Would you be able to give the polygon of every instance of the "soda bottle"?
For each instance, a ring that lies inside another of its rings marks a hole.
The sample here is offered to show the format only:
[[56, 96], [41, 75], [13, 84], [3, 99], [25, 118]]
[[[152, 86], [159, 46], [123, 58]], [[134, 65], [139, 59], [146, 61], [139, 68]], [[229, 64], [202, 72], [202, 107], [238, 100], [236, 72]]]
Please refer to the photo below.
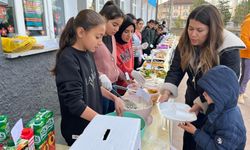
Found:
[[9, 136], [10, 128], [9, 129], [8, 117], [5, 115], [0, 115], [0, 146], [1, 144], [3, 145], [5, 141], [6, 141]]
[[42, 147], [47, 145], [45, 144], [47, 139], [47, 128], [46, 123], [44, 118], [37, 118], [34, 123], [33, 125], [35, 141], [35, 148], [38, 149], [42, 149], [44, 148]]
[[47, 141], [49, 148], [49, 150], [55, 150], [55, 139], [54, 124], [54, 119], [53, 115], [54, 116], [52, 111], [47, 110], [42, 117], [45, 118], [46, 122], [47, 130], [48, 137]]

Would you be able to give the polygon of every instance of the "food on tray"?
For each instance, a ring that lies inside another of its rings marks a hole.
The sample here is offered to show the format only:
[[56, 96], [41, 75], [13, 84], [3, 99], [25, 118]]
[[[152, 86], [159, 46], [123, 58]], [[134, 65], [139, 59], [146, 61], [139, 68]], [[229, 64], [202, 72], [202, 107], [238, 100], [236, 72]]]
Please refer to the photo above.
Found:
[[155, 57], [160, 58], [164, 58], [168, 55], [164, 52], [157, 52], [155, 55]]
[[151, 69], [142, 69], [141, 71], [144, 77], [144, 78], [148, 79], [151, 78], [151, 74], [153, 74], [153, 70]]
[[160, 67], [164, 68], [164, 62], [159, 61], [161, 62], [153, 61], [151, 62], [145, 62], [143, 63], [143, 67], [147, 67], [145, 66], [150, 65], [153, 67]]
[[155, 60], [154, 58], [152, 62], [160, 63], [164, 63], [166, 61], [164, 59], [156, 58]]
[[148, 87], [146, 88], [148, 92], [150, 95], [151, 100], [153, 103], [153, 104], [157, 103], [159, 96], [160, 96], [159, 91], [157, 88], [153, 87]]
[[164, 70], [155, 70], [156, 76], [156, 77], [165, 79], [166, 75], [167, 77], [167, 72]]
[[156, 89], [149, 89], [151, 88], [147, 89], [149, 94], [154, 94], [158, 92], [158, 90]]
[[164, 67], [158, 67], [154, 69], [142, 69], [141, 71], [144, 77], [144, 78], [149, 79], [151, 78], [152, 74], [155, 74], [157, 78], [165, 79], [166, 75], [167, 77], [167, 71], [166, 73], [165, 69], [162, 68]]

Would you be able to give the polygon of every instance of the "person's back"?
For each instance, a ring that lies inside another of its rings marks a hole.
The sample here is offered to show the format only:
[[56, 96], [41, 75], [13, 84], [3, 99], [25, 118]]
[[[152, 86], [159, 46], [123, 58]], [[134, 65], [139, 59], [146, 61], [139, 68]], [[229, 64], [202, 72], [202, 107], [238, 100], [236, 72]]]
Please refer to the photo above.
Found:
[[[237, 105], [237, 100], [239, 93], [239, 86], [236, 74], [232, 70], [225, 66], [217, 66], [208, 71], [198, 82], [198, 84], [209, 96], [213, 101], [208, 107], [207, 114], [208, 114], [206, 123], [204, 125], [201, 130], [197, 129], [194, 134], [194, 138], [197, 144], [197, 149], [236, 149], [243, 150], [245, 146], [246, 142], [246, 131], [241, 113], [239, 108]], [[206, 99], [208, 98], [203, 94]]]

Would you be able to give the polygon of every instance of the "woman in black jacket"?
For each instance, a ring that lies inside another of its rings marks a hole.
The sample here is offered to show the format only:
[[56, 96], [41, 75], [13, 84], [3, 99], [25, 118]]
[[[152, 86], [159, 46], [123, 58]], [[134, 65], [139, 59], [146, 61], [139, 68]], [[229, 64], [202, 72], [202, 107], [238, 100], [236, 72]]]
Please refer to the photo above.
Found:
[[[192, 107], [191, 111], [197, 112], [197, 120], [191, 123], [199, 128], [203, 125], [205, 116], [203, 113], [199, 113], [201, 110], [205, 112], [207, 108], [204, 97], [202, 96], [203, 90], [197, 85], [197, 81], [201, 78], [203, 74], [213, 67], [219, 65], [219, 64], [227, 66], [233, 70], [239, 78], [240, 70], [240, 66], [239, 49], [246, 47], [243, 42], [236, 36], [232, 33], [228, 31], [223, 28], [223, 23], [219, 12], [215, 6], [206, 4], [207, 5], [202, 5], [194, 9], [190, 14], [187, 20], [187, 23], [184, 31], [180, 38], [179, 43], [175, 51], [173, 60], [169, 70], [166, 77], [165, 82], [161, 89], [160, 103], [168, 100], [170, 96], [177, 97], [177, 88], [186, 73], [188, 74], [187, 87], [185, 98], [185, 103]], [[183, 150], [195, 150], [196, 145], [192, 135], [186, 132], [184, 133]]]

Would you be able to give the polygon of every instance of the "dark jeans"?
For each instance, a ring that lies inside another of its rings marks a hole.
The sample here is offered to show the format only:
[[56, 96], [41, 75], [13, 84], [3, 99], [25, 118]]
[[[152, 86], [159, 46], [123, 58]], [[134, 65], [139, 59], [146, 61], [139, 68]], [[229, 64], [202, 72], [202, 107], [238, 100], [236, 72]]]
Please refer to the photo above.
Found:
[[[103, 114], [108, 114], [106, 113], [114, 112], [115, 108], [115, 105], [113, 101], [108, 99], [103, 96], [102, 95], [103, 107]], [[119, 95], [116, 95], [116, 93], [113, 93], [111, 90], [111, 93], [117, 96]], [[113, 88], [113, 90], [117, 91], [118, 90]], [[114, 86], [116, 83], [113, 83]]]

